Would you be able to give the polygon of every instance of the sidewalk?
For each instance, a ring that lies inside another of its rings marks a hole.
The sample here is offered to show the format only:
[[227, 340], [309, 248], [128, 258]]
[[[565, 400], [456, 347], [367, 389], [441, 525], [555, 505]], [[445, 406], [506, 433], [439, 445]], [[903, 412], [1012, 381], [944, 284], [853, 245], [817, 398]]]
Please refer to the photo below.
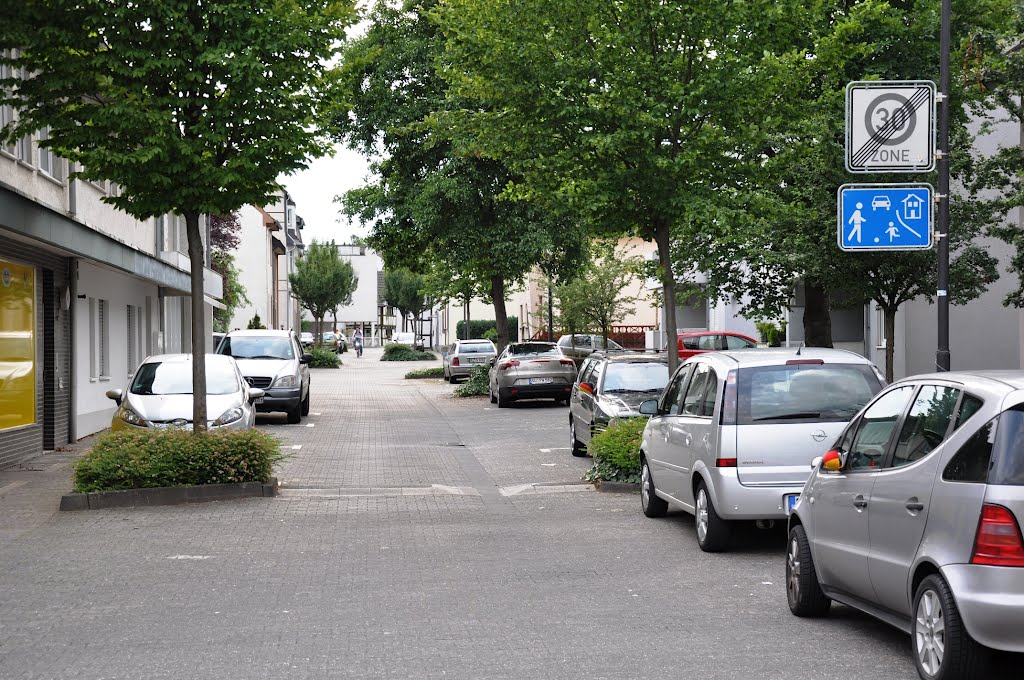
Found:
[[48, 522], [58, 511], [61, 496], [72, 490], [71, 472], [74, 462], [88, 450], [93, 437], [88, 437], [74, 444], [67, 445], [56, 451], [48, 452], [13, 467], [0, 470], [0, 544], [14, 539]]

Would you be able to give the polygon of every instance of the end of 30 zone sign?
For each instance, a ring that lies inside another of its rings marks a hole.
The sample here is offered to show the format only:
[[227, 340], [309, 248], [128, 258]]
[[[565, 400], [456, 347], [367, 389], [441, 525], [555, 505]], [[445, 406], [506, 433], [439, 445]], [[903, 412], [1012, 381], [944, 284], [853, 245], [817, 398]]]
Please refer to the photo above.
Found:
[[846, 92], [846, 166], [848, 171], [857, 173], [928, 172], [934, 170], [936, 161], [935, 124], [936, 86], [932, 81], [857, 81], [848, 84]]

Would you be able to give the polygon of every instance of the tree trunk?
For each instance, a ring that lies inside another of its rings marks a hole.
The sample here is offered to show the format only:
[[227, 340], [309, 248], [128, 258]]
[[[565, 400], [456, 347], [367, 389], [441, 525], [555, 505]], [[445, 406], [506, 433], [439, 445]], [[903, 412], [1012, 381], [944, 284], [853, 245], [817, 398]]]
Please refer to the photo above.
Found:
[[670, 251], [670, 233], [669, 224], [664, 219], [657, 219], [654, 223], [654, 236], [658, 249], [663, 291], [664, 308], [665, 312], [666, 348], [670, 375], [674, 373], [679, 364], [677, 329], [675, 284]]
[[468, 295], [464, 300], [464, 327], [463, 329], [464, 339], [468, 340], [471, 339], [471, 320], [470, 301], [471, 299]]
[[894, 356], [895, 348], [894, 344], [895, 336], [896, 307], [883, 306], [883, 311], [885, 322], [885, 374], [887, 382], [892, 383], [894, 379]]
[[505, 287], [504, 278], [500, 276], [491, 276], [491, 295], [493, 302], [495, 312], [496, 330], [498, 337], [497, 350], [499, 354], [509, 343], [508, 321], [505, 303]]
[[833, 347], [831, 331], [830, 304], [828, 290], [812, 281], [805, 281], [805, 307], [803, 319], [804, 326], [805, 344], [810, 347]]
[[193, 431], [199, 433], [207, 430], [207, 416], [205, 356], [206, 338], [204, 300], [204, 265], [205, 261], [202, 240], [199, 228], [199, 213], [194, 211], [184, 213], [190, 262], [192, 328], [191, 339], [192, 343], [193, 411]]

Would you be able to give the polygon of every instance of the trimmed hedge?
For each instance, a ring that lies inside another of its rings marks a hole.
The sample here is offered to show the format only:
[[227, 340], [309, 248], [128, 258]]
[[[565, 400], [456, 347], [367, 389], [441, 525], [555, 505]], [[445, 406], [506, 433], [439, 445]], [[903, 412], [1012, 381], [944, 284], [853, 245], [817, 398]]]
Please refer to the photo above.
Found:
[[457, 386], [454, 391], [454, 394], [459, 397], [464, 397], [486, 395], [489, 393], [489, 366], [477, 366], [472, 369], [468, 380]]
[[311, 354], [313, 358], [309, 365], [312, 368], [338, 368], [341, 364], [340, 357], [333, 351], [324, 347], [314, 347], [309, 350], [309, 354]]
[[444, 376], [443, 367], [430, 367], [428, 368], [418, 369], [408, 372], [404, 377], [407, 379], [441, 378]]
[[639, 482], [641, 471], [639, 453], [643, 431], [647, 422], [646, 418], [637, 417], [614, 421], [604, 430], [594, 435], [587, 447], [594, 460], [594, 466], [584, 475], [584, 480], [589, 481], [599, 480], [635, 483]]
[[393, 343], [386, 346], [380, 361], [406, 361], [435, 360], [437, 357], [433, 353], [424, 351], [419, 351], [408, 345], [400, 343]]
[[285, 457], [276, 438], [258, 430], [225, 430], [196, 434], [189, 430], [153, 430], [113, 431], [99, 435], [88, 453], [76, 463], [74, 470], [74, 490], [80, 493], [132, 489], [243, 482], [265, 482], [270, 479], [274, 467]]
[[[497, 339], [496, 320], [470, 320], [470, 338], [487, 338], [488, 330], [493, 331], [493, 339]], [[516, 342], [519, 340], [518, 333], [519, 329], [518, 324], [518, 317], [510, 314], [507, 318], [510, 342]], [[459, 320], [456, 325], [456, 339], [465, 339], [465, 320]]]

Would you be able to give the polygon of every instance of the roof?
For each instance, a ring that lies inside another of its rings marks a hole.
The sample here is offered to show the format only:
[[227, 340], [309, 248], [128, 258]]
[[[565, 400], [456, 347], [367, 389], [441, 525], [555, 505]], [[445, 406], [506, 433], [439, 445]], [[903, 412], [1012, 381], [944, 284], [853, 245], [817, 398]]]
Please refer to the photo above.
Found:
[[986, 383], [989, 389], [997, 389], [1001, 386], [1005, 389], [1024, 389], [1024, 370], [980, 370], [978, 371], [961, 371], [939, 372], [909, 376], [896, 382], [930, 380], [940, 380], [961, 383], [968, 387], [972, 384]]
[[617, 351], [607, 352], [600, 351], [590, 355], [591, 358], [601, 358], [613, 363], [628, 363], [645, 362], [668, 363], [667, 353], [663, 352], [623, 351]]
[[804, 347], [802, 348], [754, 348], [706, 352], [700, 354], [687, 360], [709, 359], [714, 360], [718, 358], [732, 364], [737, 364], [743, 366], [766, 366], [783, 364], [789, 361], [810, 360], [819, 359], [827, 363], [841, 363], [871, 365], [871, 361], [860, 355], [850, 351], [827, 348]]
[[234, 330], [228, 333], [228, 337], [288, 337], [292, 334], [290, 330], [269, 329], [247, 329], [243, 330]]
[[[183, 364], [192, 362], [192, 354], [178, 353], [171, 354], [163, 354], [148, 356], [143, 363], [181, 363]], [[210, 353], [205, 354], [206, 362], [220, 362], [224, 363], [233, 361], [232, 356]]]

